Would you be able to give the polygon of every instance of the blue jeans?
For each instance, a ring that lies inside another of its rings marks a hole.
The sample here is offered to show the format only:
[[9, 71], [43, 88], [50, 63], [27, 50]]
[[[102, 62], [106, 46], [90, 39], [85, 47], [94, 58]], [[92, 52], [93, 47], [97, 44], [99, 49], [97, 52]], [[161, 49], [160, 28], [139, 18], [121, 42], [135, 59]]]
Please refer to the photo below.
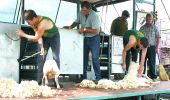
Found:
[[[44, 48], [48, 53], [49, 47], [51, 47], [53, 58], [56, 62], [59, 68], [60, 68], [60, 56], [59, 58], [60, 50], [60, 37], [58, 36], [54, 36], [56, 37], [48, 38], [43, 38], [43, 44]], [[46, 58], [45, 60], [46, 56], [46, 54], [44, 57], [40, 55], [39, 54], [38, 61], [38, 71], [37, 78], [38, 82], [40, 82], [43, 76], [43, 68]]]
[[157, 78], [156, 65], [156, 54], [155, 50], [156, 46], [151, 46], [147, 48], [147, 51], [145, 59], [145, 66], [144, 64], [145, 68], [144, 66], [144, 72], [146, 72], [146, 65], [148, 59], [149, 62], [149, 70], [150, 78], [152, 79], [156, 79]]
[[85, 37], [84, 40], [84, 62], [83, 77], [85, 79], [87, 79], [87, 69], [89, 57], [89, 52], [91, 51], [92, 56], [92, 60], [93, 68], [95, 73], [96, 79], [97, 81], [101, 79], [100, 63], [99, 61], [100, 45], [100, 35], [97, 35], [93, 37]]

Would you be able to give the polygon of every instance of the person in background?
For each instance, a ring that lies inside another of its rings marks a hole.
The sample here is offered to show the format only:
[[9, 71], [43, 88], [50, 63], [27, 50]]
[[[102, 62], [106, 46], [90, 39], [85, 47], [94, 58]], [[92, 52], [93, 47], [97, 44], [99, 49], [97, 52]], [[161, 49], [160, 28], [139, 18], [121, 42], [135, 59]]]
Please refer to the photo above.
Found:
[[[142, 54], [140, 64], [138, 71], [138, 77], [141, 77], [144, 67], [144, 63], [147, 49], [148, 44], [149, 46], [148, 39], [144, 37], [142, 33], [136, 30], [128, 30], [123, 37], [123, 41], [124, 47], [122, 57], [123, 61], [122, 66], [123, 70], [128, 71], [128, 69], [130, 64], [131, 58], [132, 60], [132, 61], [136, 62], [137, 60], [139, 50], [138, 50], [139, 48], [142, 52]], [[132, 59], [131, 57], [132, 55]]]
[[144, 74], [146, 71], [146, 65], [148, 59], [149, 69], [150, 78], [154, 80], [157, 78], [156, 69], [156, 53], [158, 52], [158, 48], [160, 39], [160, 34], [158, 29], [154, 23], [153, 22], [153, 15], [150, 13], [149, 12], [146, 16], [146, 23], [142, 26], [141, 27], [139, 31], [143, 33], [144, 37], [146, 37], [147, 38], [149, 42], [149, 46], [147, 50], [145, 61], [145, 63]]
[[[111, 28], [110, 27], [110, 32], [112, 36], [114, 35], [115, 36], [119, 36], [123, 37], [123, 36], [128, 29], [128, 21], [127, 20], [130, 16], [129, 12], [127, 10], [123, 10], [125, 11], [122, 11], [122, 15], [119, 17], [118, 17], [112, 21]], [[118, 73], [113, 75], [116, 77], [114, 78], [119, 80], [123, 79], [125, 74], [123, 73]]]
[[41, 50], [41, 54], [43, 54], [43, 56], [41, 55], [39, 55], [38, 60], [38, 70], [37, 79], [39, 84], [41, 84], [42, 79], [43, 75], [43, 68], [45, 61], [46, 56], [47, 52], [44, 56], [44, 50], [48, 51], [49, 47], [51, 47], [53, 56], [53, 58], [56, 62], [59, 68], [60, 68], [60, 59], [59, 55], [60, 51], [60, 37], [58, 29], [53, 21], [49, 18], [44, 16], [40, 16], [36, 14], [34, 10], [25, 10], [24, 13], [24, 18], [27, 23], [32, 27], [35, 32], [35, 35], [29, 35], [25, 33], [21, 30], [17, 31], [17, 34], [22, 37], [24, 37], [35, 42], [38, 42], [40, 46]]
[[96, 12], [91, 9], [91, 4], [87, 1], [85, 1], [81, 3], [81, 11], [78, 15], [77, 19], [69, 26], [64, 26], [63, 28], [67, 29], [71, 29], [78, 25], [79, 23], [81, 26], [80, 30], [79, 28], [78, 31], [79, 33], [84, 35], [84, 61], [83, 78], [86, 79], [87, 79], [87, 69], [89, 57], [89, 52], [91, 52], [92, 56], [92, 60], [94, 72], [95, 72], [96, 80], [95, 80], [96, 82], [101, 79], [101, 73], [99, 60], [100, 46], [100, 37], [99, 33], [100, 29], [100, 24], [99, 17], [96, 13]]
[[122, 13], [121, 17], [118, 17], [112, 21], [112, 22], [110, 30], [111, 35], [122, 36], [123, 36], [128, 29], [128, 25], [127, 18], [131, 17], [130, 16], [129, 12], [126, 10], [125, 9]]

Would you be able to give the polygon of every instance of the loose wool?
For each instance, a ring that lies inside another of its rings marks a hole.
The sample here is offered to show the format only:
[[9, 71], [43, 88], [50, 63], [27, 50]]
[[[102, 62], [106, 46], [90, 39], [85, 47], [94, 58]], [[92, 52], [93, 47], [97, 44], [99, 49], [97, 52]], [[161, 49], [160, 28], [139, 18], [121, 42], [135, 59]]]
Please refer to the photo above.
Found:
[[0, 82], [1, 83], [0, 86], [0, 97], [5, 98], [23, 98], [38, 97], [52, 97], [56, 94], [56, 90], [52, 90], [50, 87], [46, 86], [39, 86], [37, 82], [35, 81], [23, 81], [19, 84], [12, 79], [1, 79]]
[[142, 77], [138, 78], [137, 75], [137, 71], [139, 67], [139, 65], [137, 63], [133, 62], [131, 62], [130, 67], [129, 67], [127, 75], [125, 76], [123, 80], [120, 80], [115, 82], [111, 80], [105, 79], [103, 79], [99, 80], [98, 84], [96, 84], [92, 81], [88, 80], [84, 80], [80, 83], [80, 87], [95, 88], [113, 89], [126, 89], [133, 88], [146, 87], [150, 87], [156, 84], [157, 83], [155, 83], [150, 79], [147, 77]]

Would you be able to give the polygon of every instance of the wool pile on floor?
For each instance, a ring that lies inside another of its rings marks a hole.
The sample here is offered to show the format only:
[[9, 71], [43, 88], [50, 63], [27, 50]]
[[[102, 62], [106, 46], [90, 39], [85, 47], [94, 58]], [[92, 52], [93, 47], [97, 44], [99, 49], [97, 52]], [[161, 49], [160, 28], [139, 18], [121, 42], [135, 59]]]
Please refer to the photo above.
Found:
[[127, 75], [125, 76], [123, 80], [115, 81], [110, 80], [106, 79], [103, 79], [99, 80], [98, 84], [95, 84], [93, 81], [89, 80], [84, 80], [80, 83], [80, 87], [93, 88], [97, 88], [112, 89], [124, 89], [133, 88], [146, 87], [150, 87], [155, 85], [160, 82], [154, 82], [148, 77], [147, 76], [138, 78], [137, 75], [137, 71], [139, 67], [139, 65], [137, 63], [133, 62], [131, 62]]
[[37, 82], [35, 81], [22, 81], [19, 85], [18, 83], [11, 79], [1, 79], [0, 82], [1, 83], [0, 86], [0, 97], [7, 98], [7, 97], [10, 98], [14, 97], [15, 98], [24, 98], [37, 97], [41, 96], [42, 97], [52, 97], [56, 94], [56, 90], [52, 90], [50, 87], [46, 86], [39, 86]]

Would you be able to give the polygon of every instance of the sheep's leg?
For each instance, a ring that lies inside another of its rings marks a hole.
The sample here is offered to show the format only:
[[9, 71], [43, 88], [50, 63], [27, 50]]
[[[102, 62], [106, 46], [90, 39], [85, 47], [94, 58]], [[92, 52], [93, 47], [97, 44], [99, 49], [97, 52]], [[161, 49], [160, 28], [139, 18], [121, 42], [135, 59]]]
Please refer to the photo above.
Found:
[[58, 79], [58, 75], [55, 75], [55, 83], [58, 89], [60, 89], [60, 87]]
[[44, 76], [45, 84], [46, 85], [48, 85], [48, 80], [46, 75]]
[[42, 85], [45, 85], [45, 79], [44, 74], [42, 80]]

